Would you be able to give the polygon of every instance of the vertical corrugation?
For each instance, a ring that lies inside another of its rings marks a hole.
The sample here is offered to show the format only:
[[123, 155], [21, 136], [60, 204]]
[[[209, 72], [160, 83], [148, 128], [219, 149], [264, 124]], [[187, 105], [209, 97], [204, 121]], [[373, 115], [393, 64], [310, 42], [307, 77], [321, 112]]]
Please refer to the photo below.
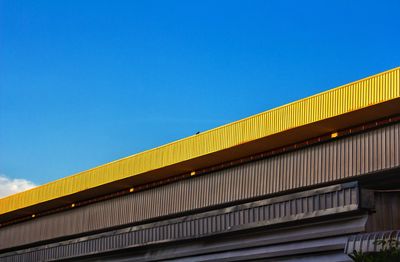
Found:
[[[116, 251], [134, 246], [138, 248], [152, 243], [188, 239], [193, 239], [206, 235], [210, 236], [230, 231], [230, 232], [259, 227], [265, 223], [274, 224], [298, 220], [300, 215], [305, 218], [309, 218], [327, 215], [333, 211], [337, 213], [347, 212], [358, 209], [358, 194], [359, 190], [356, 184], [348, 184], [341, 187], [330, 187], [322, 188], [323, 192], [307, 191], [300, 195], [290, 195], [285, 198], [273, 198], [266, 201], [258, 201], [242, 205], [237, 205], [234, 210], [224, 209], [197, 214], [195, 218], [191, 216], [170, 220], [166, 220], [156, 224], [152, 223], [99, 234], [90, 235], [84, 238], [77, 238], [35, 247], [31, 249], [20, 250], [16, 253], [8, 253], [0, 255], [0, 261], [29, 261], [33, 259], [41, 261], [60, 259], [76, 258], [88, 255], [92, 252], [99, 254], [106, 252]], [[333, 194], [340, 195], [340, 201], [332, 202]]]
[[[46, 239], [69, 235], [142, 221], [148, 219], [231, 202], [270, 194], [325, 182], [331, 182], [343, 178], [348, 178], [381, 170], [400, 166], [400, 145], [399, 140], [400, 124], [391, 125], [349, 137], [275, 156], [208, 174], [191, 178], [162, 186], [97, 203], [42, 217], [25, 222], [5, 227], [0, 229], [0, 249]], [[308, 205], [307, 200], [302, 207], [307, 209]], [[339, 201], [345, 201], [341, 195]], [[277, 208], [276, 212], [283, 212]]]
[[[386, 101], [392, 100], [400, 97], [400, 67], [395, 69], [309, 97], [272, 110], [261, 113], [233, 123], [214, 129], [150, 150], [62, 179], [50, 183], [19, 194], [0, 199], [0, 214], [5, 213], [35, 204], [44, 202], [84, 190], [153, 170], [233, 147], [246, 142], [261, 138], [290, 129], [347, 113]], [[299, 183], [307, 185], [307, 178]], [[378, 165], [380, 162], [368, 162], [372, 165]]]

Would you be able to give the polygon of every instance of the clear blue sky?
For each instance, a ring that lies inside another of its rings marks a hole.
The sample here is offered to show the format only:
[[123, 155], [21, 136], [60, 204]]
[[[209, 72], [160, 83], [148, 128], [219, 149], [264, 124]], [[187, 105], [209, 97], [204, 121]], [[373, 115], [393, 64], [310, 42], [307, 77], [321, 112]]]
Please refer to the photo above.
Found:
[[194, 134], [355, 80], [398, 66], [400, 59], [400, 1], [98, 1], [34, 1], [0, 0], [0, 173], [11, 178], [24, 178], [40, 184]]

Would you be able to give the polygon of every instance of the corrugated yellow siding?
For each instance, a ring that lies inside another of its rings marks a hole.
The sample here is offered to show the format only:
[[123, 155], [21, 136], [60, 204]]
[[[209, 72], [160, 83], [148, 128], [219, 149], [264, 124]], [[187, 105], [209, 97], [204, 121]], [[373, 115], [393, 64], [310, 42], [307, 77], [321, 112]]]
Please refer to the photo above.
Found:
[[304, 99], [303, 99], [208, 131], [156, 148], [121, 159], [38, 187], [24, 192], [0, 199], [0, 214], [2, 214], [78, 192], [129, 177], [167, 166], [232, 147], [237, 145], [281, 132], [290, 129], [344, 114], [376, 104], [395, 99], [400, 97], [400, 68], [396, 68]]

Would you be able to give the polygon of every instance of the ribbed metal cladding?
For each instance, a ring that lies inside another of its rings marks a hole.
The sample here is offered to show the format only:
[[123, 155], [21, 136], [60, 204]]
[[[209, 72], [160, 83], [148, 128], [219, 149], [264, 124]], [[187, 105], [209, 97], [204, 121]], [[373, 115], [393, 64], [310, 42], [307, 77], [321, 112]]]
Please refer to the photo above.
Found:
[[353, 182], [298, 193], [239, 205], [234, 207], [216, 210], [164, 221], [126, 228], [122, 229], [46, 245], [0, 255], [0, 261], [14, 262], [19, 261], [50, 261], [83, 256], [95, 253], [101, 253], [162, 242], [162, 243], [186, 239], [190, 239], [270, 225], [310, 218], [359, 210], [359, 190], [357, 183]]
[[[386, 231], [367, 233], [350, 236], [345, 248], [345, 253], [350, 255], [354, 251], [366, 253], [373, 252], [378, 252], [383, 249], [387, 249], [391, 246], [398, 246], [395, 244], [400, 242], [400, 230], [396, 230], [392, 231]], [[382, 241], [385, 242], [384, 246]]]
[[303, 187], [357, 176], [368, 173], [400, 166], [400, 125], [399, 123], [356, 135], [253, 162], [212, 173], [180, 181], [160, 187], [89, 205], [42, 217], [25, 222], [5, 227], [0, 229], [0, 249], [12, 247], [49, 239], [134, 223], [149, 219], [217, 205], [255, 197], [266, 196], [270, 194], [291, 189], [299, 189]]
[[58, 198], [134, 176], [157, 170], [165, 167], [177, 165], [183, 161], [190, 161], [202, 156], [219, 152], [252, 141], [264, 138], [281, 132], [326, 120], [382, 103], [400, 98], [400, 67], [351, 83], [327, 91], [238, 121], [149, 150], [58, 180], [49, 183], [23, 192], [0, 199], [0, 215], [43, 202], [54, 200]]

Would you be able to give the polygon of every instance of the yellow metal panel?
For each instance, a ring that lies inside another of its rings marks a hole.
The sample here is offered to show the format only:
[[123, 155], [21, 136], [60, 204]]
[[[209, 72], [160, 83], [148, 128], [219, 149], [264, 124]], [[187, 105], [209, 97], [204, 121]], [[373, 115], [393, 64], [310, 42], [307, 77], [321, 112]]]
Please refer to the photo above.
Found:
[[244, 143], [273, 135], [291, 129], [320, 121], [391, 100], [400, 98], [400, 67], [391, 70], [297, 101], [211, 130], [146, 151], [58, 180], [49, 183], [30, 190], [0, 199], [0, 215], [30, 206], [69, 195], [115, 181], [134, 176], [189, 160], [236, 146]]

